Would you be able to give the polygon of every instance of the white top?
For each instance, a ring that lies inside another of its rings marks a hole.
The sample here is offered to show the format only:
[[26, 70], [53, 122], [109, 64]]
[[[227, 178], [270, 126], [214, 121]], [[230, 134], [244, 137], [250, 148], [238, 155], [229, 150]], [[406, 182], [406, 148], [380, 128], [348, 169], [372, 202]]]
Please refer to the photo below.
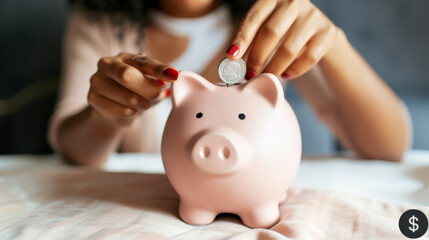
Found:
[[[188, 47], [179, 58], [169, 64], [180, 70], [187, 70], [201, 74], [215, 55], [219, 53], [226, 44], [229, 38], [233, 33], [233, 26], [228, 5], [222, 5], [210, 13], [204, 16], [195, 18], [176, 18], [159, 11], [154, 11], [149, 12], [149, 16], [152, 23], [160, 29], [175, 35], [187, 37], [189, 41]], [[172, 107], [171, 98], [162, 101], [154, 107], [157, 126], [156, 131], [158, 146], [158, 150], [160, 145], [164, 127]]]

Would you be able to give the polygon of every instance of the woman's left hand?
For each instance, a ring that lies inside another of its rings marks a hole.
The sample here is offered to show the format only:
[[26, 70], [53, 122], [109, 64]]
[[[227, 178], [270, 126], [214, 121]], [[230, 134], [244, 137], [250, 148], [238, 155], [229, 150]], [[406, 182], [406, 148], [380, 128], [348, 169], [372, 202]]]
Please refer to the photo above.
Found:
[[[235, 60], [242, 58], [244, 54], [248, 51], [246, 79], [250, 79], [261, 72], [268, 72], [289, 79], [299, 77], [313, 67], [325, 54], [333, 45], [336, 37], [337, 27], [315, 6], [308, 0], [258, 0], [251, 8], [243, 19], [233, 40], [231, 46], [227, 51], [227, 55], [230, 59]], [[271, 60], [267, 63], [269, 56], [275, 52]], [[267, 62], [265, 69], [262, 68]]]

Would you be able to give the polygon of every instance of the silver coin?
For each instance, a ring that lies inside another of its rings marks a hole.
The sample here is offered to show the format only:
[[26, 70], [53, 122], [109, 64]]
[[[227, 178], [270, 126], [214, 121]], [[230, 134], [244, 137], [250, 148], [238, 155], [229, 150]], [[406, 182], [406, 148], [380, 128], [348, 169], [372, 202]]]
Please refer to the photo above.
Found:
[[218, 67], [218, 74], [222, 81], [228, 84], [235, 84], [239, 82], [244, 78], [246, 71], [246, 66], [245, 62], [241, 59], [234, 61], [227, 58], [224, 58], [220, 63]]

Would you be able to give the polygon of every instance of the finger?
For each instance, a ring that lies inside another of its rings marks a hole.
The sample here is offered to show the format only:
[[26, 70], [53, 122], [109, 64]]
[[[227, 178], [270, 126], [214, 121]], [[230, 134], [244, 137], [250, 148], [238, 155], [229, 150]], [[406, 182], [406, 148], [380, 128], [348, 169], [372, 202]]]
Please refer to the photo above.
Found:
[[299, 20], [294, 23], [286, 35], [286, 37], [277, 49], [275, 54], [265, 68], [263, 72], [273, 73], [275, 75], [280, 75], [299, 55], [302, 51], [308, 41], [315, 32], [315, 26], [311, 24], [306, 20]]
[[95, 93], [90, 91], [88, 95], [88, 101], [91, 106], [101, 115], [106, 119], [112, 121], [121, 125], [129, 125], [137, 114], [136, 110], [125, 106]]
[[123, 60], [127, 63], [131, 65], [140, 70], [143, 74], [148, 75], [154, 78], [170, 82], [177, 80], [178, 74], [177, 70], [171, 66], [163, 63], [155, 59], [142, 55], [136, 55], [131, 58], [127, 57]]
[[260, 72], [260, 71], [271, 54], [275, 49], [285, 34], [291, 26], [295, 20], [297, 16], [297, 12], [294, 6], [296, 5], [291, 5], [287, 2], [283, 2], [274, 12], [264, 24], [258, 32], [255, 41], [254, 45], [252, 48], [247, 62], [248, 72], [253, 71], [252, 76]]
[[98, 94], [130, 108], [138, 110], [146, 110], [151, 106], [151, 102], [147, 100], [141, 96], [125, 88], [113, 80], [108, 78], [101, 75], [94, 75], [91, 79], [91, 90]]
[[228, 48], [227, 53], [227, 57], [233, 60], [237, 60], [241, 58], [246, 51], [256, 35], [260, 27], [271, 14], [275, 8], [277, 4], [277, 0], [260, 0], [253, 4], [240, 24], [236, 33], [232, 41], [232, 45]]
[[161, 82], [157, 82], [144, 77], [143, 73], [134, 67], [118, 60], [114, 58], [102, 58], [99, 62], [99, 68], [100, 72], [109, 78], [114, 80], [121, 85], [126, 88], [134, 92], [148, 100], [154, 99], [160, 93], [161, 89]]
[[152, 102], [152, 106], [156, 105], [157, 104], [163, 100], [167, 98], [171, 95], [171, 89], [167, 88], [169, 89], [163, 89], [163, 90], [158, 97], [158, 98], [153, 101]]
[[319, 62], [329, 48], [333, 41], [335, 34], [330, 29], [330, 31], [318, 33], [308, 42], [306, 50], [302, 53], [296, 61], [292, 63], [282, 75], [282, 76], [286, 76], [289, 78], [295, 78], [301, 76]]

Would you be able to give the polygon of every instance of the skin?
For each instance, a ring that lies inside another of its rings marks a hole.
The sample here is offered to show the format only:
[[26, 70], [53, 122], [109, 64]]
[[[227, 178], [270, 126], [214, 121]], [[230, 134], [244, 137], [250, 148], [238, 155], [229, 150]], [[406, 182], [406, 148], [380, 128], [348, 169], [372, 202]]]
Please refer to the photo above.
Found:
[[[398, 98], [359, 54], [348, 41], [343, 31], [337, 27], [318, 9], [309, 0], [259, 0], [252, 7], [239, 25], [231, 43], [238, 46], [238, 51], [234, 54], [225, 54], [230, 59], [247, 58], [248, 75], [268, 72], [292, 79], [298, 90], [306, 84], [308, 78], [313, 80], [324, 79], [335, 103], [318, 116], [327, 121], [328, 127], [333, 122], [340, 127], [331, 128], [341, 141], [359, 157], [399, 161], [409, 145], [411, 132], [407, 117], [406, 111]], [[86, 165], [99, 166], [105, 162], [111, 153], [119, 149], [124, 132], [139, 117], [141, 113], [169, 95], [161, 81], [175, 81], [163, 73], [168, 68], [175, 69], [155, 59], [170, 59], [176, 57], [163, 54], [149, 57], [142, 55], [134, 58], [135, 54], [122, 53], [116, 56], [101, 58], [98, 64], [98, 70], [91, 78], [91, 85], [88, 95], [89, 106], [81, 112], [65, 120], [59, 129], [58, 136], [59, 144], [63, 156], [71, 162]], [[220, 2], [212, 0], [160, 0], [161, 10], [175, 17], [188, 18], [201, 16], [213, 10]], [[185, 48], [187, 39], [177, 39], [166, 34], [158, 39], [164, 39]], [[216, 71], [208, 69], [206, 79], [213, 79]], [[310, 97], [306, 99], [310, 105], [317, 105], [317, 100]], [[310, 88], [319, 87], [310, 83]], [[316, 68], [320, 74], [314, 74]], [[273, 54], [271, 61], [267, 59]]]
[[[178, 78], [171, 78], [164, 73], [165, 70], [174, 68], [144, 55], [138, 55], [126, 53], [122, 53], [116, 56], [101, 58], [98, 63], [98, 70], [90, 79], [90, 89], [88, 93], [88, 100], [89, 106], [81, 112], [64, 121], [59, 130], [59, 144], [65, 158], [73, 163], [80, 164], [98, 166], [104, 163], [112, 152], [119, 148], [125, 129], [129, 126], [140, 116], [141, 112], [149, 108], [168, 96], [168, 90], [164, 90], [165, 82], [170, 82]], [[85, 138], [87, 141], [78, 141]]]
[[[290, 79], [300, 77], [318, 63], [330, 90], [336, 103], [327, 114], [333, 115], [342, 127], [341, 132], [338, 128], [333, 130], [343, 143], [360, 157], [399, 161], [410, 144], [411, 132], [407, 117], [406, 111], [396, 95], [392, 91], [349, 43], [343, 31], [337, 27], [316, 7], [308, 0], [268, 0], [256, 2], [243, 20], [232, 43], [239, 46], [239, 51], [234, 55], [227, 54], [233, 60], [241, 58], [245, 53], [249, 52], [247, 63], [248, 72], [253, 71], [257, 74], [261, 72], [269, 72], [277, 75], [281, 74]], [[274, 54], [271, 61], [266, 61], [271, 54]]]

